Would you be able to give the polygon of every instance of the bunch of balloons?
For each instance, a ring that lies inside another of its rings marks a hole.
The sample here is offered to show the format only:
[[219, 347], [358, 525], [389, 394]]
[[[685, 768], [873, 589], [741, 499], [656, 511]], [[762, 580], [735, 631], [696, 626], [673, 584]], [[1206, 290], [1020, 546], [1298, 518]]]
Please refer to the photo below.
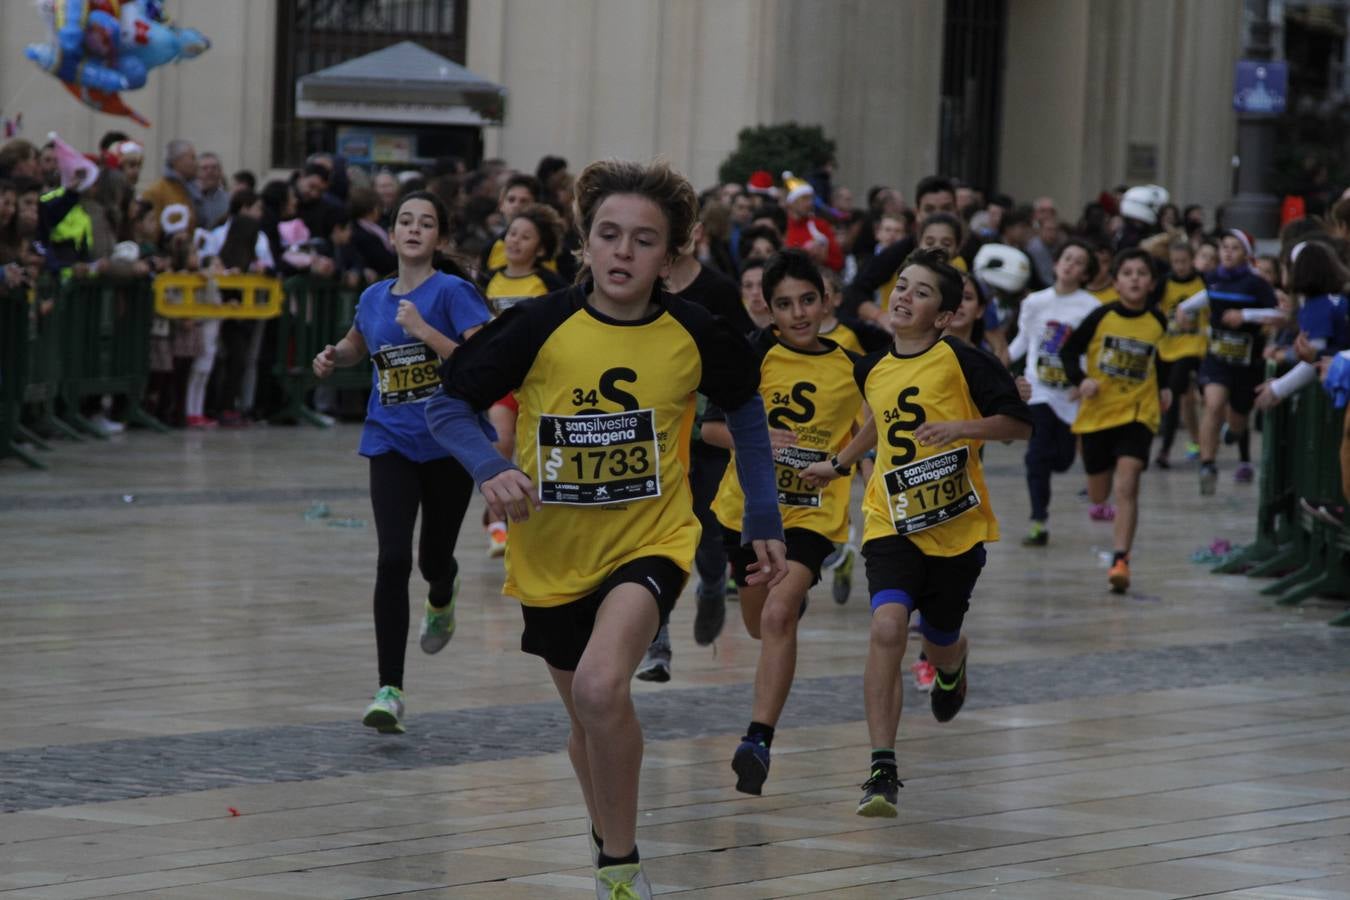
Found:
[[145, 127], [151, 124], [124, 103], [118, 92], [144, 87], [150, 70], [165, 63], [200, 56], [211, 44], [198, 30], [174, 26], [164, 14], [161, 0], [40, 0], [39, 7], [52, 34], [46, 43], [27, 45], [25, 55], [46, 71], [58, 78], [75, 97], [100, 112], [128, 117]]

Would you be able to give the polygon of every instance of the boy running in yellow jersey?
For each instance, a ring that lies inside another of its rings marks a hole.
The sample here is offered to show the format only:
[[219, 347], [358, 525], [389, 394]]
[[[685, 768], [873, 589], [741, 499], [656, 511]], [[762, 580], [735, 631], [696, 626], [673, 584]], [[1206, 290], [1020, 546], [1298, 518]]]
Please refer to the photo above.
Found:
[[[825, 285], [828, 312], [820, 328], [820, 336], [833, 341], [846, 350], [860, 356], [889, 347], [892, 340], [890, 334], [870, 323], [841, 316], [840, 307], [844, 299], [844, 286], [840, 273], [821, 265], [820, 273]], [[823, 568], [832, 573], [832, 597], [837, 604], [845, 604], [851, 592], [856, 551], [854, 546], [856, 535], [851, 524], [847, 541], [839, 544], [833, 554], [824, 561]], [[859, 462], [856, 470], [858, 478], [865, 484], [873, 469], [874, 453], [870, 453]], [[860, 410], [857, 422], [858, 429], [865, 425], [865, 414]]]
[[895, 342], [885, 351], [865, 357], [856, 364], [854, 378], [875, 418], [833, 460], [812, 465], [802, 478], [822, 484], [847, 472], [875, 442], [878, 461], [864, 498], [864, 555], [873, 611], [864, 681], [864, 697], [873, 758], [857, 813], [864, 816], [895, 817], [899, 783], [894, 749], [902, 703], [901, 671], [911, 613], [921, 611], [923, 648], [938, 674], [930, 696], [931, 711], [940, 723], [954, 718], [965, 700], [968, 644], [961, 630], [970, 597], [985, 560], [984, 542], [998, 539], [998, 526], [989, 502], [978, 449], [987, 441], [1026, 440], [1032, 432], [1031, 414], [1010, 375], [994, 356], [942, 333], [962, 301], [962, 277], [941, 252], [915, 251], [902, 269], [888, 301]]
[[[630, 692], [634, 670], [683, 589], [700, 534], [688, 482], [688, 451], [697, 392], [724, 408], [738, 449], [736, 465], [747, 497], [741, 533], [756, 555], [747, 581], [772, 589], [787, 573], [772, 459], [755, 357], [744, 337], [702, 308], [663, 292], [659, 286], [697, 218], [697, 197], [688, 181], [665, 165], [606, 161], [590, 164], [576, 180], [576, 202], [587, 272], [582, 282], [559, 293], [520, 302], [485, 327], [479, 338], [460, 347], [444, 375], [445, 392], [428, 402], [427, 425], [473, 476], [493, 514], [509, 515], [513, 529], [506, 554], [505, 593], [521, 600], [524, 623], [521, 650], [543, 658], [572, 723], [568, 752], [591, 819], [597, 896], [615, 900], [651, 897], [636, 845], [637, 799], [643, 740]], [[510, 391], [519, 400], [517, 466], [494, 451], [477, 414]]]
[[[1115, 552], [1108, 579], [1112, 591], [1123, 593], [1130, 584], [1129, 557], [1138, 521], [1138, 489], [1141, 473], [1147, 468], [1151, 443], [1162, 413], [1170, 403], [1171, 393], [1164, 385], [1160, 389], [1158, 348], [1168, 329], [1163, 313], [1147, 305], [1155, 280], [1152, 258], [1145, 250], [1135, 248], [1118, 253], [1113, 265], [1114, 287], [1121, 299], [1099, 308], [1083, 320], [1062, 348], [1060, 356], [1068, 381], [1075, 386], [1070, 396], [1081, 400], [1072, 431], [1080, 435], [1091, 503], [1105, 503], [1114, 486], [1116, 513], [1114, 521]], [[1079, 362], [1085, 355], [1086, 368]]]
[[1201, 364], [1208, 348], [1208, 309], [1201, 310], [1193, 320], [1178, 313], [1180, 304], [1205, 288], [1204, 281], [1194, 266], [1194, 253], [1188, 241], [1178, 240], [1169, 246], [1170, 271], [1158, 306], [1167, 320], [1167, 333], [1157, 350], [1167, 375], [1161, 383], [1172, 391], [1173, 403], [1164, 415], [1160, 447], [1156, 459], [1159, 469], [1170, 469], [1170, 452], [1179, 423], [1185, 425], [1190, 441], [1186, 448], [1186, 458], [1193, 459], [1199, 456], [1198, 421], [1194, 387]]
[[[761, 641], [751, 721], [732, 761], [738, 791], [759, 796], [767, 776], [774, 732], [792, 684], [796, 663], [798, 622], [805, 609], [808, 589], [820, 580], [822, 563], [848, 535], [849, 483], [844, 479], [821, 489], [802, 482], [800, 472], [813, 462], [825, 461], [847, 444], [862, 403], [851, 377], [856, 356], [817, 334], [827, 310], [824, 282], [811, 257], [801, 249], [786, 249], [767, 260], [762, 285], [777, 328], [760, 333], [755, 344], [762, 355], [759, 389], [767, 408], [771, 444], [774, 449], [778, 504], [785, 530], [789, 575], [773, 589], [749, 583], [747, 573], [755, 558], [740, 544], [744, 501], [739, 482], [731, 472], [724, 477], [712, 507], [721, 526], [739, 595], [741, 612], [748, 633]], [[705, 442], [731, 449], [733, 441], [719, 410], [709, 410], [702, 429]]]

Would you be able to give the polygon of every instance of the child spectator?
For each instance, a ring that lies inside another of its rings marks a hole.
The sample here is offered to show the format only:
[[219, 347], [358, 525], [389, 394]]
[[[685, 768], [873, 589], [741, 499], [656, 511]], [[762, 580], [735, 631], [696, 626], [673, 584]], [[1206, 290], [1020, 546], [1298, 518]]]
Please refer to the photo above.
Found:
[[[232, 195], [227, 212], [227, 222], [212, 233], [213, 271], [229, 274], [273, 271], [275, 267], [267, 237], [262, 233], [263, 202], [254, 192], [245, 190]], [[262, 327], [259, 321], [245, 319], [226, 319], [220, 323], [220, 344], [225, 353], [220, 399], [220, 424], [235, 427], [248, 424], [242, 413], [251, 408], [257, 379], [248, 376], [256, 370], [261, 347]], [[226, 302], [239, 299], [236, 292], [226, 291], [222, 298]]]
[[381, 226], [380, 200], [375, 190], [370, 188], [353, 188], [350, 194], [350, 211], [353, 224], [351, 243], [354, 251], [361, 259], [367, 281], [371, 282], [393, 275], [397, 268], [397, 258], [388, 232]]
[[1349, 275], [1330, 247], [1321, 241], [1309, 240], [1295, 245], [1290, 254], [1290, 288], [1298, 302], [1297, 322], [1298, 334], [1290, 349], [1289, 359], [1298, 363], [1287, 374], [1258, 387], [1257, 408], [1268, 409], [1317, 378], [1316, 362], [1350, 347], [1350, 320], [1346, 319], [1350, 308], [1344, 290]]

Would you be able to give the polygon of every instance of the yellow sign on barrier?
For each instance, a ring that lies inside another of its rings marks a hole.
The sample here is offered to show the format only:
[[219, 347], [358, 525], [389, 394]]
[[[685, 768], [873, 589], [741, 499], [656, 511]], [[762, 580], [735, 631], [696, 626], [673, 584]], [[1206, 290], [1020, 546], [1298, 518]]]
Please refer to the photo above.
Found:
[[283, 309], [284, 293], [281, 281], [274, 277], [252, 274], [210, 276], [199, 273], [164, 273], [156, 276], [153, 283], [156, 315], [169, 318], [254, 319], [268, 319], [278, 317]]

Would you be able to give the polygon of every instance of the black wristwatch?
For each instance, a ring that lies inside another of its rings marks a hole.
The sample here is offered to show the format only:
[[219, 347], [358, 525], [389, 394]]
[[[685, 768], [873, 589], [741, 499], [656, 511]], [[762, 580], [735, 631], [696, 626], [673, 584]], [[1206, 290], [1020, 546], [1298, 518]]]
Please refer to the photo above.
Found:
[[839, 476], [846, 476], [850, 475], [852, 471], [852, 467], [848, 466], [843, 466], [840, 462], [837, 455], [832, 455], [829, 460], [830, 465]]

